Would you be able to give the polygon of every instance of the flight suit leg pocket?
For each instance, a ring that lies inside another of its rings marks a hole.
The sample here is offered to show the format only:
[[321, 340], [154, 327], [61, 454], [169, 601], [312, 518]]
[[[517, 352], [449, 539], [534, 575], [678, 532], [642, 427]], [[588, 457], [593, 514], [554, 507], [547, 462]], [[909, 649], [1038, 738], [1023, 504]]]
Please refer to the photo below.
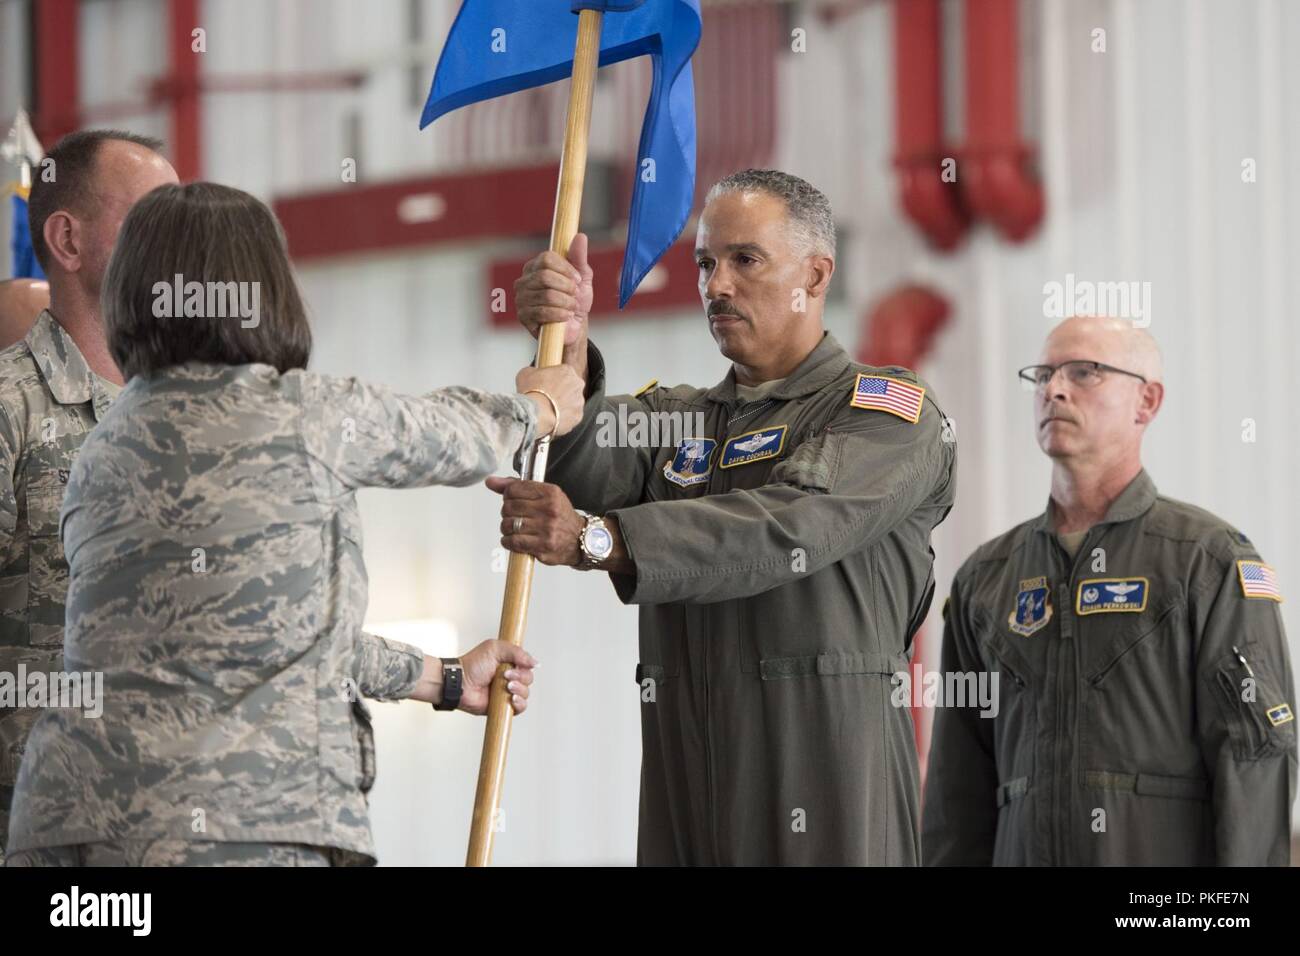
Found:
[[653, 702], [657, 688], [679, 677], [684, 644], [688, 626], [686, 606], [679, 604], [657, 605], [647, 612], [643, 611], [639, 641], [639, 660], [636, 669], [636, 679], [643, 702]]

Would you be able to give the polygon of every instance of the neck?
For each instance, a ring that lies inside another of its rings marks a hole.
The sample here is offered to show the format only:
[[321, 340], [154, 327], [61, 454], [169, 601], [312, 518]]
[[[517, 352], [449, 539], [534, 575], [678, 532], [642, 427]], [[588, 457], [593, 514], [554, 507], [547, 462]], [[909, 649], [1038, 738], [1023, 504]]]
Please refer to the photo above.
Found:
[[815, 349], [820, 343], [824, 334], [820, 319], [811, 326], [811, 334], [799, 337], [791, 348], [770, 356], [763, 362], [748, 364], [733, 360], [733, 367], [737, 383], [748, 386], [756, 386], [765, 382], [788, 377]]
[[1069, 533], [1088, 530], [1103, 519], [1113, 503], [1142, 469], [1140, 459], [1135, 455], [1118, 462], [1100, 463], [1077, 462], [1070, 460], [1056, 460], [1053, 467], [1051, 494], [1057, 533]]
[[118, 385], [124, 384], [123, 377], [109, 351], [97, 300], [83, 294], [79, 288], [68, 289], [63, 283], [51, 282], [50, 310], [66, 333], [77, 347], [91, 371], [108, 381]]

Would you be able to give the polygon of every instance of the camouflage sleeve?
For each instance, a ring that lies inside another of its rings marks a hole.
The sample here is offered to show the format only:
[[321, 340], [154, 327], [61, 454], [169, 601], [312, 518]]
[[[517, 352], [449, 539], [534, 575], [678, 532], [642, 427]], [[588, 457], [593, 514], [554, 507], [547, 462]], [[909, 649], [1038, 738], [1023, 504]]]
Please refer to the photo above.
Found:
[[16, 465], [18, 441], [7, 410], [0, 404], [0, 564], [4, 563], [17, 527], [17, 502], [13, 478]]
[[531, 400], [517, 395], [496, 394], [460, 386], [439, 389], [422, 396], [405, 396], [349, 378], [337, 378], [305, 372], [299, 374], [303, 414], [302, 432], [307, 451], [329, 468], [348, 489], [370, 486], [396, 488], [440, 485], [467, 486], [498, 470], [499, 465], [534, 437], [537, 409]]
[[1217, 865], [1287, 866], [1290, 858], [1290, 819], [1297, 786], [1297, 744], [1293, 679], [1278, 601], [1268, 585], [1277, 580], [1250, 545], [1231, 541], [1226, 547], [1220, 540], [1193, 570], [1190, 606], [1198, 639], [1197, 721], [1202, 753], [1211, 780]]
[[418, 682], [423, 670], [424, 653], [411, 645], [362, 632], [357, 643], [353, 672], [359, 690], [364, 696], [381, 700], [399, 700], [409, 697]]

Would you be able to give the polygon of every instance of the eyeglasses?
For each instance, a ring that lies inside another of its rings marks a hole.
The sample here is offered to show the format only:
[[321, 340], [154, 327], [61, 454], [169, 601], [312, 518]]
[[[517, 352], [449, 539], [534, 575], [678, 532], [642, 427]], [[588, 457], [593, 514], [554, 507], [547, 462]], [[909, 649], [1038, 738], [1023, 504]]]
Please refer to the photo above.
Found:
[[1146, 384], [1147, 379], [1141, 375], [1098, 362], [1085, 360], [1071, 360], [1055, 366], [1049, 365], [1033, 365], [1020, 369], [1018, 373], [1019, 378], [1033, 385], [1038, 389], [1045, 389], [1058, 370], [1062, 371], [1066, 379], [1071, 385], [1081, 388], [1094, 388], [1105, 379], [1105, 373], [1115, 373], [1136, 378]]

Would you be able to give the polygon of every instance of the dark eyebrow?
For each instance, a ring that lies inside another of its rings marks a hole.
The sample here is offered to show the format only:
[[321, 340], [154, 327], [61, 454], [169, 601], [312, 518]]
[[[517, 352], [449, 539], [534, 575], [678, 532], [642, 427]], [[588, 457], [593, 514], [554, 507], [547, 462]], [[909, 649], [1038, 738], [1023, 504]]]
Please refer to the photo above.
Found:
[[[739, 243], [726, 246], [725, 251], [729, 253], [750, 253], [765, 257], [768, 255], [767, 251], [757, 243]], [[708, 250], [703, 248], [696, 248], [695, 253], [696, 258], [708, 254]]]

